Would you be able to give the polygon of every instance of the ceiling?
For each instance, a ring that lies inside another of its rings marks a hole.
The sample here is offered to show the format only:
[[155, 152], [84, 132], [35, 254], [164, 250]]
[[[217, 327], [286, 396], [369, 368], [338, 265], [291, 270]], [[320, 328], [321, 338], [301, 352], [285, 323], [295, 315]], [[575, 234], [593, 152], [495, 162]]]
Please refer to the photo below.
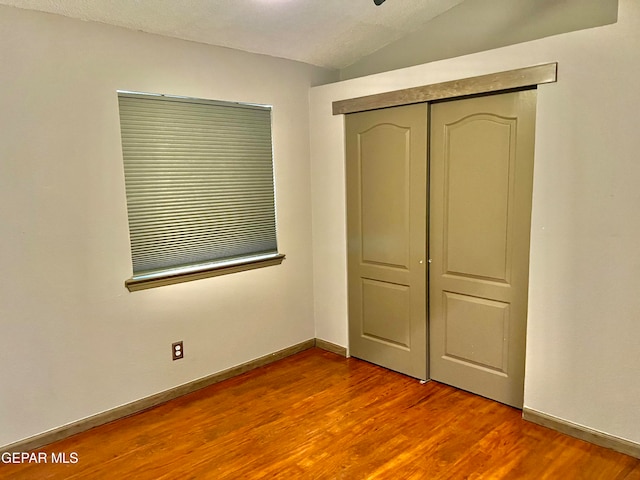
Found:
[[337, 69], [343, 68], [418, 29], [434, 18], [458, 4], [464, 0], [388, 0], [380, 6], [375, 6], [373, 0], [108, 0], [0, 0], [0, 4], [47, 12], [88, 21], [94, 21], [167, 36], [300, 61], [315, 65]]

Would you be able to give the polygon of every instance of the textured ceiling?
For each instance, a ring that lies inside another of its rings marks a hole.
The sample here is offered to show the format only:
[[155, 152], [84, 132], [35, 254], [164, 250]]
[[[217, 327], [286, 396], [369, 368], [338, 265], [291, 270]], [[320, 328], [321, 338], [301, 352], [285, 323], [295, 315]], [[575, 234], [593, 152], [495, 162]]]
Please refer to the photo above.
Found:
[[295, 60], [331, 68], [342, 68], [421, 27], [431, 20], [464, 0], [388, 0], [380, 6], [375, 6], [372, 0], [106, 0], [0, 0], [0, 4], [53, 13], [89, 21], [95, 21], [147, 32]]

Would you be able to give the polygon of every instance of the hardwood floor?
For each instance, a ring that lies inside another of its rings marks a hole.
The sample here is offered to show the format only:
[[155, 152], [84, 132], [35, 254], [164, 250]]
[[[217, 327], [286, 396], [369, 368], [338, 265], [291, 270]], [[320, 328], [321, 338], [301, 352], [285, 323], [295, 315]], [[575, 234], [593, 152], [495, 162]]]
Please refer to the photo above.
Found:
[[[38, 450], [48, 463], [0, 464], [1, 479], [342, 479], [591, 479], [640, 480], [640, 460], [604, 449], [522, 420], [520, 411], [435, 382], [421, 385], [418, 381], [355, 359], [346, 359], [318, 349], [311, 349], [273, 364], [201, 390], [142, 413], [87, 431]], [[51, 464], [51, 455], [63, 453], [68, 461], [77, 453], [77, 463]]]

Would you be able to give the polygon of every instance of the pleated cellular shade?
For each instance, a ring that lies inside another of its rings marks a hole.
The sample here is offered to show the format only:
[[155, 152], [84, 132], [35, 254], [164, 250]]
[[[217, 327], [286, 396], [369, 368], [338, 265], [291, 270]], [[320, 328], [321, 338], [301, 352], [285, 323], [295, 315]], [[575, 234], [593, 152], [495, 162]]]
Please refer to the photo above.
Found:
[[184, 267], [277, 253], [270, 107], [152, 95], [118, 92], [130, 236], [134, 277]]

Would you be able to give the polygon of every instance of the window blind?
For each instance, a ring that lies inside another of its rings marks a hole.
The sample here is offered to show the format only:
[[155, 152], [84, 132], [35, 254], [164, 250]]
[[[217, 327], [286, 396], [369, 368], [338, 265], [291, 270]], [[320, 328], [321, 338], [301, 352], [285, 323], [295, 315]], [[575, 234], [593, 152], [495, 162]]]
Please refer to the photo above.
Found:
[[129, 226], [134, 277], [191, 266], [277, 253], [270, 107], [155, 95], [118, 92]]

